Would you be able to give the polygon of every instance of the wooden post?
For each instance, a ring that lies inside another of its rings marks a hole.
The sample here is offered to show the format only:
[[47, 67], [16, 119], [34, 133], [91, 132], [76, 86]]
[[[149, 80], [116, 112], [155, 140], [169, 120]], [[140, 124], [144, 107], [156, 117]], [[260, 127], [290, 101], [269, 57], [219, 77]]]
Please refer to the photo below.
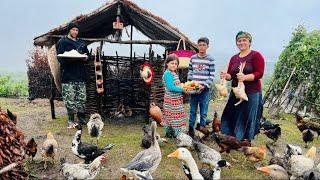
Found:
[[[134, 75], [133, 64], [133, 60], [136, 60], [134, 59], [136, 58], [132, 59], [133, 48], [133, 44], [130, 44], [130, 61], [131, 77], [131, 82], [135, 82], [133, 81]], [[130, 105], [131, 107], [134, 103], [134, 87], [132, 84], [131, 88], [131, 92], [130, 96], [131, 95]], [[132, 41], [133, 35], [133, 27], [131, 24], [130, 31], [130, 41]]]
[[[151, 85], [149, 86], [148, 84], [147, 89], [147, 93], [146, 108], [146, 123], [149, 123], [149, 119], [150, 115], [149, 111], [150, 107], [150, 102], [151, 104], [150, 100], [151, 90]], [[151, 66], [152, 64], [153, 55], [152, 48], [152, 44], [150, 44], [149, 49], [149, 62]]]
[[[101, 94], [99, 94], [99, 113], [103, 115], [103, 117], [105, 113], [103, 111], [104, 107], [103, 109], [103, 99], [102, 95], [103, 97], [105, 93], [105, 89], [103, 86], [104, 92]], [[101, 41], [100, 40], [99, 54], [98, 52], [99, 58], [100, 60], [102, 65], [101, 68], [103, 79], [103, 83], [105, 83], [105, 78], [103, 74], [103, 64], [101, 60], [103, 49], [103, 43], [105, 42]], [[104, 84], [103, 85], [104, 87]]]
[[264, 105], [269, 96], [273, 85], [274, 85], [275, 81], [275, 79], [273, 79], [273, 80], [269, 86], [267, 91], [264, 97], [263, 101], [263, 105]]
[[55, 114], [54, 97], [55, 99], [55, 90], [54, 86], [55, 87], [54, 79], [52, 76], [51, 81], [51, 94], [50, 101], [51, 111], [51, 115], [52, 119], [56, 119]]
[[[120, 103], [120, 84], [119, 86], [120, 82], [119, 79], [120, 78], [116, 79], [117, 83], [117, 90], [118, 88], [117, 94], [118, 92], [117, 97], [117, 105], [118, 103], [117, 107]], [[116, 61], [117, 69], [117, 73], [118, 75], [120, 70], [119, 67], [119, 60], [118, 53], [116, 50]]]
[[[269, 111], [272, 117], [273, 116], [278, 116], [279, 113], [281, 108], [280, 105], [281, 107], [281, 98], [288, 86], [294, 73], [295, 73], [296, 67], [294, 67], [293, 70], [292, 70], [290, 75], [281, 93], [275, 101], [277, 103], [274, 106], [280, 106], [278, 107], [277, 108], [275, 111], [273, 105], [271, 107]], [[271, 113], [270, 111], [271, 109]]]

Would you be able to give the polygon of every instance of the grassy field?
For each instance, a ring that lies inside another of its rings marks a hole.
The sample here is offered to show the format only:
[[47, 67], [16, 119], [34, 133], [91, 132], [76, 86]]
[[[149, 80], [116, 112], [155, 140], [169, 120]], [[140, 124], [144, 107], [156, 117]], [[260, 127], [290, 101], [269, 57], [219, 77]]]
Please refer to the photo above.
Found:
[[[74, 156], [71, 151], [71, 143], [75, 130], [66, 130], [66, 117], [64, 113], [55, 120], [51, 120], [47, 116], [40, 120], [29, 128], [23, 126], [23, 121], [31, 120], [38, 111], [48, 115], [50, 109], [47, 103], [40, 102], [32, 104], [28, 102], [23, 101], [19, 103], [12, 103], [13, 100], [0, 98], [0, 106], [4, 108], [9, 108], [16, 112], [22, 117], [17, 120], [22, 123], [22, 127], [28, 139], [34, 136], [40, 147], [48, 130], [53, 132], [60, 146], [55, 165], [51, 165], [48, 170], [43, 170], [40, 155], [37, 155], [34, 162], [29, 162], [25, 165], [35, 177], [41, 178], [62, 178], [59, 174], [59, 157], [66, 157], [68, 162], [81, 162], [81, 160]], [[107, 143], [113, 143], [117, 145], [108, 153], [108, 160], [105, 164], [99, 175], [99, 179], [116, 179], [120, 177], [120, 173], [119, 168], [126, 164], [141, 150], [140, 145], [142, 134], [141, 127], [145, 124], [142, 122], [127, 124], [122, 124], [106, 122], [103, 132], [103, 137], [99, 140], [101, 146]], [[232, 168], [222, 170], [222, 179], [265, 179], [268, 178], [254, 169], [258, 166], [266, 165], [271, 156], [269, 154], [266, 160], [255, 165], [247, 161], [242, 168], [241, 164], [246, 159], [241, 152], [233, 151], [230, 155], [240, 162], [234, 162], [225, 154], [221, 155], [232, 164]], [[154, 179], [186, 179], [185, 175], [183, 174], [179, 160], [167, 158], [167, 155], [172, 152], [177, 148], [173, 139], [168, 139], [169, 143], [161, 147], [162, 155], [162, 160], [159, 167], [153, 175]], [[277, 144], [276, 149], [282, 153], [286, 144], [290, 143], [304, 146], [301, 135], [294, 123], [294, 116], [286, 114], [281, 114], [279, 120], [271, 120], [277, 123], [281, 124], [282, 131], [282, 135]], [[212, 118], [213, 112], [216, 109], [220, 115], [226, 101], [215, 101], [210, 103], [209, 117]], [[272, 142], [261, 133], [253, 142], [253, 146], [260, 146]], [[219, 149], [217, 145], [210, 139], [205, 143], [215, 149]], [[86, 128], [83, 131], [83, 141], [90, 142]], [[312, 144], [319, 147], [320, 143], [317, 139]], [[163, 129], [158, 127], [158, 132], [163, 135]], [[198, 162], [197, 155], [193, 152], [194, 159]], [[264, 112], [265, 116], [268, 117], [267, 108]], [[189, 106], [185, 105], [188, 113]], [[23, 114], [28, 110], [28, 115]], [[38, 129], [37, 133], [34, 129]], [[62, 104], [60, 108], [63, 109]]]

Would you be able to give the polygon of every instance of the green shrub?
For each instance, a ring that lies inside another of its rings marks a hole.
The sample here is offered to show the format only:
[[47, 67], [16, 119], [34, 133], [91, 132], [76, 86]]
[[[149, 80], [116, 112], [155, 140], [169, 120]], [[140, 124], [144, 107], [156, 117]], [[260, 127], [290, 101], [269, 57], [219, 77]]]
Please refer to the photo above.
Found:
[[8, 75], [0, 75], [0, 97], [27, 97], [28, 95], [28, 83], [26, 79], [15, 81]]

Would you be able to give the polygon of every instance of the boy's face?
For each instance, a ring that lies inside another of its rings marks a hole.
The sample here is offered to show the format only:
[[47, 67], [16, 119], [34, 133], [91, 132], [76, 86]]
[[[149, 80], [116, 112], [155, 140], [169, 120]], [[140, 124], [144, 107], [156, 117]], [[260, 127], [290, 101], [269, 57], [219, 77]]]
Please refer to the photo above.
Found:
[[75, 27], [71, 29], [69, 33], [72, 38], [77, 38], [79, 31], [79, 29]]
[[206, 53], [207, 50], [209, 46], [208, 47], [207, 43], [203, 42], [199, 42], [198, 45], [199, 54], [200, 53]]

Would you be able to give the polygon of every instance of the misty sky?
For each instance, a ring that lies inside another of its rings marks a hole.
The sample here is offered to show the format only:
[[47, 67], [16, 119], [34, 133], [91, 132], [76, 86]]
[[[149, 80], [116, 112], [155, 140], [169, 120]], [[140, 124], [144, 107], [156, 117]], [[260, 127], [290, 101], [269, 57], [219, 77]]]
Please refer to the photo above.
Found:
[[[134, 0], [138, 5], [165, 19], [172, 25], [179, 28], [184, 33], [195, 42], [201, 36], [207, 36], [211, 41], [209, 52], [220, 62], [226, 63], [232, 55], [236, 53], [237, 49], [235, 45], [235, 34], [240, 30], [249, 31], [253, 36], [253, 49], [260, 51], [266, 57], [267, 61], [276, 60], [283, 48], [288, 42], [294, 29], [300, 24], [305, 25], [309, 31], [317, 29], [320, 29], [320, 0], [315, 0], [216, 0]], [[28, 59], [28, 51], [32, 48], [33, 38], [38, 35], [42, 34], [57, 26], [70, 20], [78, 15], [89, 13], [104, 4], [106, 0], [52, 0], [48, 1], [44, 0], [31, 0], [27, 1], [15, 0], [5, 0], [1, 2], [0, 11], [1, 26], [0, 31], [1, 41], [0, 48], [1, 52], [0, 67], [0, 71], [26, 71], [25, 59]], [[119, 46], [115, 46], [108, 44], [105, 54], [113, 56], [118, 49], [121, 55], [129, 55], [125, 45]], [[148, 46], [135, 46], [135, 51], [140, 54], [148, 51]], [[137, 32], [136, 38], [140, 37]]]

